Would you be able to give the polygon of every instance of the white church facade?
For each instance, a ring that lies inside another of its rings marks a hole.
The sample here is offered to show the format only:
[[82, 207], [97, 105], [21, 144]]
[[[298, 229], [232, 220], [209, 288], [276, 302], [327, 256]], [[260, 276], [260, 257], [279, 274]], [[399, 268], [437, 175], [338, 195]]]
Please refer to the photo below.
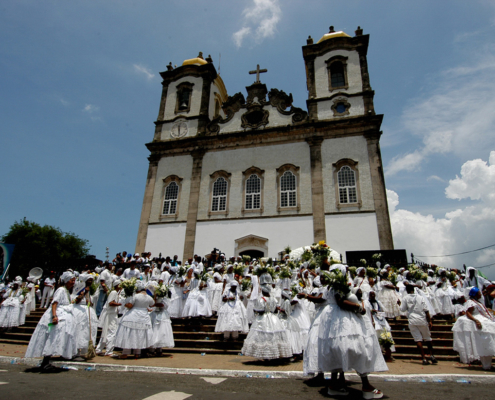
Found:
[[246, 98], [241, 92], [230, 97], [209, 56], [205, 59], [200, 55], [175, 68], [170, 65], [161, 73], [163, 89], [153, 141], [146, 145], [150, 152], [148, 173], [136, 247], [137, 252], [149, 251], [154, 254], [178, 255], [180, 259], [191, 258], [193, 254], [206, 255], [216, 247], [228, 256], [251, 254], [275, 257], [287, 246], [294, 248], [324, 240], [341, 255], [350, 250], [392, 250], [393, 244], [379, 143], [383, 116], [375, 113], [367, 65], [368, 36], [359, 27], [353, 37], [332, 29], [315, 44], [310, 37], [303, 48], [308, 92], [307, 111], [292, 106], [292, 96], [261, 83], [259, 65], [256, 72], [256, 81], [247, 88]]

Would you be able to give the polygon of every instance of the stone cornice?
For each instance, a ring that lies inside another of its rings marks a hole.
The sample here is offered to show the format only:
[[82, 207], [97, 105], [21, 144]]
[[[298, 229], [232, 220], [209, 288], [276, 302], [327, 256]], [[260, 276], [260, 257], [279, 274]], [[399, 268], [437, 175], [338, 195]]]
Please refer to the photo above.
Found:
[[172, 141], [154, 141], [145, 145], [151, 153], [150, 159], [154, 159], [163, 157], [190, 154], [196, 150], [215, 151], [271, 145], [292, 143], [305, 141], [316, 136], [325, 139], [364, 135], [379, 138], [380, 134], [380, 128], [384, 115], [372, 115], [343, 118], [338, 120], [326, 121], [313, 121], [295, 126], [291, 125], [280, 127], [268, 128], [261, 130], [248, 130], [218, 135], [189, 137]]
[[366, 56], [369, 42], [369, 35], [359, 35], [361, 36], [349, 37], [336, 37], [319, 43], [303, 46], [303, 56], [305, 60], [313, 59], [332, 50], [342, 49], [351, 51], [356, 49], [361, 54]]
[[193, 76], [194, 77], [208, 77], [209, 81], [213, 81], [218, 75], [214, 66], [210, 63], [202, 65], [187, 65], [181, 66], [169, 71], [159, 72], [163, 80], [161, 85], [166, 85], [181, 78]]

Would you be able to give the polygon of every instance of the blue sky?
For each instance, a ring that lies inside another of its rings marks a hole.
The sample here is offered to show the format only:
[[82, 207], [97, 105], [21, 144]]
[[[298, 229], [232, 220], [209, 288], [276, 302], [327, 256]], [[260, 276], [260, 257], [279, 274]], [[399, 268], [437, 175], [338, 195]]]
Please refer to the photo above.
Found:
[[[145, 143], [152, 140], [161, 91], [159, 74], [169, 62], [180, 65], [184, 59], [211, 54], [231, 96], [254, 81], [248, 72], [258, 64], [269, 71], [261, 77], [268, 87], [293, 93], [295, 105], [304, 108], [307, 96], [302, 48], [310, 34], [317, 41], [331, 25], [352, 35], [359, 24], [371, 36], [368, 57], [371, 85], [375, 89], [375, 111], [384, 114], [382, 149], [396, 247], [424, 256], [454, 254], [495, 244], [495, 42], [495, 5], [488, 1], [389, 1], [273, 0], [65, 1], [3, 0], [0, 5], [0, 90], [2, 198], [0, 213], [0, 233], [6, 232], [12, 223], [25, 217], [38, 223], [54, 225], [89, 240], [92, 253], [103, 259], [107, 245], [112, 253], [134, 250], [148, 164]], [[451, 267], [463, 264], [482, 266], [495, 263], [495, 247], [463, 256], [421, 259]], [[495, 266], [482, 271], [495, 280]]]

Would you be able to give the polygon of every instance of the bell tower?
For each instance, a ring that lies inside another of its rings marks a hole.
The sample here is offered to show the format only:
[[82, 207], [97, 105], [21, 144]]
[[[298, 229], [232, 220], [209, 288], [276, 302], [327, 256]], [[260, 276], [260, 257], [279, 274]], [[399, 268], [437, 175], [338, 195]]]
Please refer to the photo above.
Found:
[[363, 31], [359, 26], [353, 38], [343, 31], [335, 31], [332, 25], [329, 31], [315, 44], [310, 36], [307, 40], [307, 45], [303, 47], [303, 55], [306, 67], [308, 98], [307, 103], [310, 120], [329, 120], [355, 116], [374, 115], [373, 97], [374, 93], [370, 86], [367, 62], [367, 54], [369, 39], [369, 35], [363, 35]]

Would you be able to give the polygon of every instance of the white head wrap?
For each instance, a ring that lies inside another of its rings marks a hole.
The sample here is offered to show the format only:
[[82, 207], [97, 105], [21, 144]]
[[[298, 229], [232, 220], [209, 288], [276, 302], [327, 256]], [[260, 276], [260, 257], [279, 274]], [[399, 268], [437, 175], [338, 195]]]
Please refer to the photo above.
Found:
[[330, 268], [330, 272], [336, 270], [340, 271], [344, 276], [346, 273], [346, 267], [342, 264], [333, 264]]
[[89, 279], [93, 279], [94, 281], [94, 279], [93, 275], [89, 274], [81, 274], [79, 277], [79, 281], [84, 282], [85, 282]]
[[70, 272], [67, 271], [63, 273], [60, 279], [61, 279], [62, 283], [64, 283], [64, 284], [71, 280], [73, 277], [74, 279], [74, 274]]
[[143, 291], [145, 288], [145, 283], [141, 281], [137, 281], [136, 286], [136, 292]]
[[115, 279], [113, 282], [113, 286], [115, 287], [121, 284], [122, 280], [119, 278]]
[[358, 269], [357, 267], [356, 274], [358, 277], [360, 273], [361, 272], [366, 269], [363, 267], [359, 267]]

